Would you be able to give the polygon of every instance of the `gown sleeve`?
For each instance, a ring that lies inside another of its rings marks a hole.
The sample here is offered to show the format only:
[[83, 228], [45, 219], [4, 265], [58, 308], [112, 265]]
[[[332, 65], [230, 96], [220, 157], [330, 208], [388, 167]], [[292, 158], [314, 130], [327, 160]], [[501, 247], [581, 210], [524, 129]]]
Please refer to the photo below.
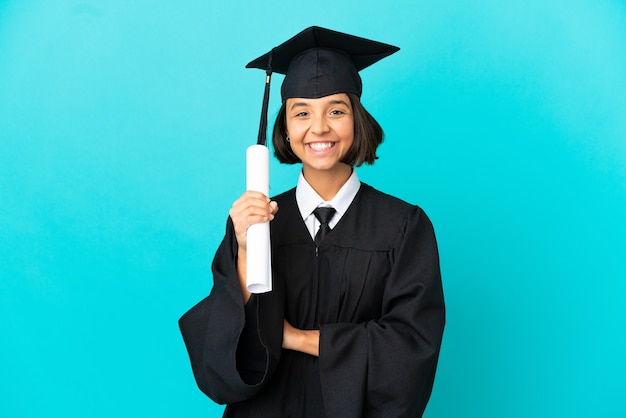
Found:
[[437, 246], [432, 225], [424, 212], [417, 207], [406, 217], [403, 228], [393, 243], [391, 272], [385, 284], [382, 300], [382, 315], [378, 320], [360, 324], [348, 323], [325, 324], [320, 326], [320, 370], [326, 414], [333, 417], [421, 417], [431, 394], [445, 322], [445, 312]]
[[201, 390], [214, 401], [221, 404], [238, 402], [249, 398], [259, 391], [272, 375], [279, 360], [282, 344], [283, 313], [281, 304], [271, 300], [280, 296], [281, 289], [275, 287], [271, 294], [253, 295], [244, 306], [238, 275], [236, 271], [237, 244], [231, 219], [228, 218], [226, 234], [214, 258], [212, 268], [214, 283], [211, 294], [193, 307], [179, 319], [179, 325], [189, 356], [195, 380]]

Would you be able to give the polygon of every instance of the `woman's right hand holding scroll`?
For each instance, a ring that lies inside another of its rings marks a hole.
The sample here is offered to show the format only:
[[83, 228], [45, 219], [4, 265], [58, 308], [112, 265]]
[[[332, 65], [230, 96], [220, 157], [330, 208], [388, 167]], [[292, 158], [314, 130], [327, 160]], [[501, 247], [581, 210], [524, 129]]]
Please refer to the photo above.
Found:
[[238, 245], [237, 270], [244, 299], [244, 303], [248, 301], [250, 294], [246, 287], [246, 260], [247, 238], [247, 231], [250, 226], [254, 224], [273, 220], [274, 216], [278, 210], [278, 206], [276, 202], [271, 200], [262, 193], [253, 191], [245, 191], [233, 204], [230, 210], [229, 214], [233, 223], [236, 237]]

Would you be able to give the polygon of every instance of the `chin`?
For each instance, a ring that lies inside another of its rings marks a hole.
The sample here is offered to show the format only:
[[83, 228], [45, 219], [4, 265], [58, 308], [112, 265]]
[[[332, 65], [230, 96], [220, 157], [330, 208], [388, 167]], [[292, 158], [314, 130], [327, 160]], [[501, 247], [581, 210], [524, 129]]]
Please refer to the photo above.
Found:
[[333, 162], [334, 163], [322, 164], [310, 164], [309, 167], [311, 170], [320, 171], [324, 171], [328, 172], [329, 171], [334, 171], [339, 172], [344, 170], [349, 167], [347, 164], [343, 163]]

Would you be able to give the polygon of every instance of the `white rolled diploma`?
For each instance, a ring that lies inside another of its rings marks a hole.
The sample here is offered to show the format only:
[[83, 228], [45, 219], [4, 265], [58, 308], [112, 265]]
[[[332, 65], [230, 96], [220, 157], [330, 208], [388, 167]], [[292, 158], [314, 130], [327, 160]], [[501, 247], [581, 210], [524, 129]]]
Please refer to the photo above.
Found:
[[[248, 290], [252, 293], [264, 293], [272, 291], [271, 260], [270, 231], [269, 221], [261, 223], [253, 224], [247, 229], [247, 268], [246, 266], [247, 281], [246, 285]], [[246, 153], [246, 186], [247, 190], [260, 192], [267, 196], [269, 195], [269, 151], [266, 146], [257, 144], [249, 147]]]

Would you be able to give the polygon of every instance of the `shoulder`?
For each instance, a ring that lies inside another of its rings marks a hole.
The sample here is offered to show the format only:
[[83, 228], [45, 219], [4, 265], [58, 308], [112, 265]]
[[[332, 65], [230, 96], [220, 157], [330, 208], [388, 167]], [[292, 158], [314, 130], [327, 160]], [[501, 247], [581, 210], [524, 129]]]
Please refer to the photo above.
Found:
[[383, 192], [363, 183], [354, 202], [354, 213], [355, 221], [372, 240], [380, 241], [386, 239], [390, 245], [398, 240], [402, 240], [408, 234], [412, 234], [414, 229], [432, 229], [432, 224], [424, 211], [418, 206]]
[[418, 206], [405, 201], [401, 199], [383, 192], [365, 183], [362, 183], [359, 193], [361, 197], [359, 204], [361, 205], [370, 206], [373, 211], [386, 213], [386, 216], [396, 218], [406, 218], [407, 216], [424, 214], [424, 211]]
[[396, 248], [405, 247], [422, 251], [430, 251], [433, 256], [437, 258], [437, 246], [434, 227], [429, 217], [421, 207], [380, 191], [364, 183], [363, 192], [364, 198], [361, 204], [369, 214], [368, 221], [365, 225], [372, 225], [372, 237], [387, 237], [390, 247]]

